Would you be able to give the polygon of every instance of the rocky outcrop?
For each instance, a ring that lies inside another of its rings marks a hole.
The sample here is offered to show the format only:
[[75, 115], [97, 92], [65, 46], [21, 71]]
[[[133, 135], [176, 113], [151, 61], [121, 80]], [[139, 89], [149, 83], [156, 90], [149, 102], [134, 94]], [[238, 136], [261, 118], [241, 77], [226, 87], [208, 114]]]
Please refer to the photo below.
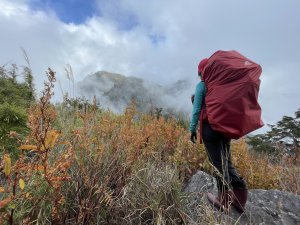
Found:
[[215, 209], [208, 201], [205, 194], [209, 191], [215, 194], [217, 193], [215, 178], [199, 170], [191, 179], [187, 186], [186, 185], [185, 190], [189, 195], [187, 202], [187, 214], [190, 218], [190, 224], [200, 224], [198, 223], [210, 217], [210, 222], [214, 221], [219, 224], [239, 224], [244, 225], [248, 224], [273, 225], [293, 225], [300, 224], [300, 196], [291, 193], [274, 190], [263, 190], [257, 189], [249, 190], [249, 195], [245, 213], [241, 214], [236, 211], [232, 206], [228, 215]]

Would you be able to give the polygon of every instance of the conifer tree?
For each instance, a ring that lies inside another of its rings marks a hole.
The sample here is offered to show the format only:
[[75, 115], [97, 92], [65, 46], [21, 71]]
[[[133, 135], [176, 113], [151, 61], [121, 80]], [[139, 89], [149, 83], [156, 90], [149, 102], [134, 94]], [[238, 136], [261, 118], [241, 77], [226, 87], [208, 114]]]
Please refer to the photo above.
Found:
[[300, 107], [295, 113], [295, 117], [287, 116], [283, 116], [283, 118], [274, 125], [269, 125], [271, 130], [264, 134], [256, 135], [252, 137], [248, 137], [248, 144], [252, 146], [253, 149], [259, 152], [270, 153], [275, 153], [273, 154], [280, 153], [279, 151], [283, 149], [278, 149], [278, 146], [282, 147], [283, 146], [292, 143], [291, 153], [297, 158], [300, 157]]

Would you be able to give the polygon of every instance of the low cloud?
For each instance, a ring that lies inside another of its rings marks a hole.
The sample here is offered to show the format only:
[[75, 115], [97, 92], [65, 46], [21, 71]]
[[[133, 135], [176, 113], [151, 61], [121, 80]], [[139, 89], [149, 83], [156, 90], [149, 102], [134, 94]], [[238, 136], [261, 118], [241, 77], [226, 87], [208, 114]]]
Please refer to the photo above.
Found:
[[[210, 1], [203, 1], [193, 0], [185, 2], [177, 0], [160, 1], [118, 0], [107, 1], [96, 0], [99, 13], [89, 16], [84, 23], [80, 24], [65, 23], [58, 18], [54, 11], [41, 11], [30, 9], [29, 4], [30, 0], [20, 0], [16, 1], [0, 0], [0, 27], [1, 31], [0, 54], [0, 65], [10, 62], [25, 64], [20, 47], [27, 51], [35, 77], [36, 88], [40, 89], [45, 78], [45, 71], [50, 65], [56, 72], [64, 92], [70, 91], [69, 83], [64, 73], [65, 65], [70, 64], [73, 70], [75, 81], [80, 81], [86, 76], [97, 71], [104, 70], [131, 76], [141, 77], [163, 85], [167, 85], [175, 82], [179, 79], [183, 79], [195, 84], [198, 82], [196, 73], [198, 61], [202, 58], [210, 55], [218, 49], [228, 50], [235, 49], [262, 65], [263, 71], [260, 97], [263, 110], [263, 117], [267, 123], [273, 123], [277, 121], [285, 114], [290, 115], [299, 108], [300, 93], [298, 86], [300, 79], [299, 72], [300, 50], [300, 15], [298, 11], [300, 3], [293, 1], [284, 2], [277, 0], [271, 3], [258, 1], [242, 2], [233, 0], [224, 2], [214, 0]], [[57, 86], [56, 93], [56, 100], [61, 100], [61, 92]], [[191, 87], [187, 92], [193, 92], [195, 88]], [[190, 101], [186, 97], [180, 101]]]

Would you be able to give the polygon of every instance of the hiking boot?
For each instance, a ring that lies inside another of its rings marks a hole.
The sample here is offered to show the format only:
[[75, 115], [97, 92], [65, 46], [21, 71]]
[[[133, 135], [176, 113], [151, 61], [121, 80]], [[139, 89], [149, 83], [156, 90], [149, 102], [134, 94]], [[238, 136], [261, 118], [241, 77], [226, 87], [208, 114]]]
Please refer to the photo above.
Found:
[[245, 208], [247, 200], [248, 193], [248, 189], [233, 189], [232, 195], [233, 199], [233, 203], [232, 203], [235, 208], [241, 213], [245, 212]]
[[219, 192], [218, 196], [216, 196], [209, 192], [207, 193], [207, 197], [210, 202], [216, 207], [221, 210], [227, 213], [229, 212], [229, 208], [232, 202], [232, 192], [224, 191], [226, 192]]

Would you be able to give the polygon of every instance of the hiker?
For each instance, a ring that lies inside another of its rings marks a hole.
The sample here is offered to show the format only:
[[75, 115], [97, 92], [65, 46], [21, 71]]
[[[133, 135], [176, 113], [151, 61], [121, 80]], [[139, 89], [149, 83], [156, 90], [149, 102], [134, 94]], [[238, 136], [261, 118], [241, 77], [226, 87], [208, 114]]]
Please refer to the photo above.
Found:
[[237, 172], [232, 163], [230, 151], [230, 138], [226, 137], [220, 132], [213, 130], [205, 114], [205, 99], [207, 88], [202, 78], [204, 69], [208, 61], [208, 58], [201, 60], [198, 66], [198, 74], [200, 81], [197, 85], [194, 97], [192, 97], [193, 105], [192, 115], [189, 129], [191, 133], [190, 139], [194, 144], [197, 137], [196, 129], [198, 125], [198, 121], [201, 115], [200, 139], [202, 139], [206, 150], [210, 161], [216, 170], [214, 174], [217, 180], [218, 196], [214, 196], [212, 193], [207, 193], [208, 200], [216, 206], [224, 211], [228, 211], [230, 204], [234, 205], [239, 212], [244, 212], [247, 199], [248, 190], [247, 189], [245, 180], [237, 174]]

